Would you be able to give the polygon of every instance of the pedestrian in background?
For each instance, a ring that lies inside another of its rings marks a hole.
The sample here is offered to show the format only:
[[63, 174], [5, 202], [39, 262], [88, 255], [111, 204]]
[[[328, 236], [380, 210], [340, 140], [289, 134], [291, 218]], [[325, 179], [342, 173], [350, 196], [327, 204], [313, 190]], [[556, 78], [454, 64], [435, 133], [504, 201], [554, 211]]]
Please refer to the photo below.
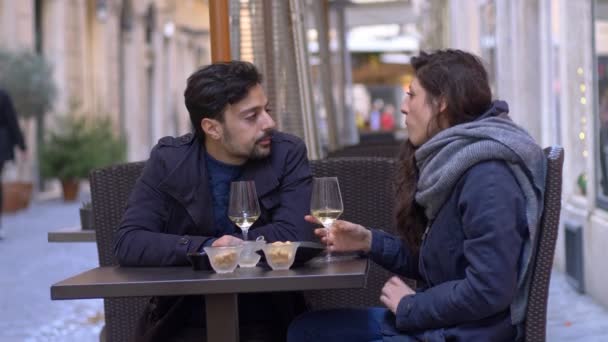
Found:
[[[4, 90], [0, 89], [0, 219], [1, 217], [3, 199], [2, 188], [2, 172], [5, 161], [9, 161], [14, 160], [14, 149], [17, 145], [22, 151], [26, 150], [24, 139], [18, 123], [16, 115], [10, 96]], [[0, 240], [4, 238], [4, 233], [0, 220]]]

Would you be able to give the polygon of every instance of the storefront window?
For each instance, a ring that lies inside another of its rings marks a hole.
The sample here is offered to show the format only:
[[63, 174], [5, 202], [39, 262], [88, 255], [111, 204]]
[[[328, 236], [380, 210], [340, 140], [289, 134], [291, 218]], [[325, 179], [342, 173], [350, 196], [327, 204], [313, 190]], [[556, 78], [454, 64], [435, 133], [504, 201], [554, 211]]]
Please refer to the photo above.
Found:
[[597, 101], [595, 105], [597, 116], [597, 149], [596, 158], [598, 159], [597, 182], [598, 205], [608, 210], [608, 0], [597, 0], [595, 4], [595, 23], [594, 28], [595, 42], [595, 54], [596, 74], [595, 76], [597, 89], [596, 93]]

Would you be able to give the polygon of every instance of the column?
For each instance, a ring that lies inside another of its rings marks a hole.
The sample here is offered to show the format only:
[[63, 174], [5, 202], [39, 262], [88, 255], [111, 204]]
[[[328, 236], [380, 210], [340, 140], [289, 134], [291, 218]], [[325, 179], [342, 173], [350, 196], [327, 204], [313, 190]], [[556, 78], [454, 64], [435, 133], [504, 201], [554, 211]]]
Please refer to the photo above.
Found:
[[[53, 66], [55, 82], [58, 90], [57, 97], [54, 108], [54, 113], [64, 113], [67, 109], [69, 95], [65, 93], [68, 87], [66, 58], [67, 51], [66, 46], [66, 23], [68, 14], [68, 7], [65, 0], [53, 0], [44, 2], [43, 11], [43, 30], [44, 34], [43, 49], [44, 54], [47, 59]], [[47, 122], [52, 122], [50, 118]]]
[[479, 0], [453, 0], [449, 2], [449, 23], [450, 27], [449, 32], [450, 39], [449, 46], [453, 48], [459, 49], [473, 53], [477, 55], [481, 55], [480, 44], [480, 28], [479, 26], [480, 16], [478, 4]]
[[[166, 91], [165, 68], [165, 51], [163, 41], [162, 31], [160, 31], [162, 26], [158, 23], [163, 21], [158, 20], [152, 39], [152, 56], [151, 63], [154, 71], [150, 86], [152, 87], [151, 92], [152, 98], [147, 101], [151, 105], [148, 109], [150, 117], [149, 118], [153, 123], [152, 127], [150, 144], [154, 145], [159, 139], [168, 134], [166, 130], [166, 117], [168, 113], [165, 112], [165, 101], [168, 95]], [[159, 19], [164, 17], [162, 15], [158, 15]]]
[[[131, 28], [123, 32], [122, 48], [123, 52], [122, 71], [124, 86], [124, 120], [128, 151], [128, 160], [142, 160], [147, 158], [150, 149], [146, 123], [148, 116], [146, 112], [144, 74], [145, 70], [142, 62], [144, 59], [143, 53], [144, 49], [144, 34], [141, 20], [135, 20], [143, 15], [144, 10], [138, 8], [134, 8]], [[139, 2], [133, 2], [134, 7]]]
[[497, 71], [497, 97], [509, 101], [511, 116], [515, 122], [523, 126], [537, 141], [541, 142], [541, 125], [542, 121], [541, 108], [541, 79], [539, 70], [541, 70], [540, 49], [539, 0], [497, 0]]
[[108, 97], [107, 109], [112, 116], [114, 125], [119, 128], [120, 124], [120, 80], [120, 46], [119, 48], [120, 41], [118, 40], [120, 27], [120, 17], [114, 14], [110, 19], [106, 28], [106, 35], [108, 51], [109, 66], [108, 64], [109, 73], [107, 83], [107, 99]]
[[330, 58], [329, 43], [328, 7], [327, 0], [322, 1], [314, 1], [313, 4], [314, 15], [318, 34], [319, 56], [321, 61], [319, 69], [320, 71], [320, 79], [321, 91], [323, 94], [323, 100], [326, 113], [326, 117], [328, 138], [328, 147], [330, 151], [334, 150], [338, 148], [338, 139], [337, 134], [338, 132], [336, 107], [334, 101], [332, 85], [332, 74]]
[[0, 47], [13, 50], [22, 49], [33, 49], [34, 27], [34, 6], [33, 1], [22, 1], [0, 0], [0, 39], [1, 37]]
[[345, 7], [341, 4], [337, 4], [334, 8], [336, 16], [336, 26], [339, 43], [339, 67], [340, 81], [338, 84], [338, 98], [340, 111], [340, 115], [337, 115], [340, 129], [340, 145], [353, 145], [359, 142], [359, 138], [352, 107], [353, 100], [352, 87], [352, 69], [350, 52], [347, 45], [347, 29], [345, 19]]
[[559, 141], [559, 134], [558, 130], [559, 126], [559, 118], [555, 112], [554, 104], [555, 100], [554, 85], [554, 81], [555, 77], [554, 73], [555, 67], [554, 62], [554, 51], [552, 25], [552, 15], [551, 0], [540, 0], [540, 26], [540, 57], [541, 75], [540, 79], [541, 83], [541, 123], [542, 129], [540, 142], [542, 146], [547, 146], [555, 144]]

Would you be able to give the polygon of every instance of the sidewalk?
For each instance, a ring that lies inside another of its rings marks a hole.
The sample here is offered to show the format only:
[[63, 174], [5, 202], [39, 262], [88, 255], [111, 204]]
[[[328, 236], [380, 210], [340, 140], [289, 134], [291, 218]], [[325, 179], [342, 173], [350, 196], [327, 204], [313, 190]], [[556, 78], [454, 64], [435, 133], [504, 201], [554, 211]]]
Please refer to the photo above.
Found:
[[608, 341], [608, 310], [596, 303], [589, 296], [580, 294], [574, 290], [567, 282], [564, 273], [554, 271], [552, 274], [548, 305], [547, 342], [560, 341], [568, 341], [603, 342]]
[[[3, 217], [3, 223], [8, 237], [0, 242], [0, 309], [0, 342], [69, 341], [99, 342], [99, 332], [103, 326], [103, 301], [99, 299], [91, 300], [51, 301], [49, 285], [99, 265], [95, 243], [47, 243], [47, 232], [63, 227], [79, 225], [78, 209], [81, 202], [66, 204], [59, 200], [47, 200], [34, 203], [27, 210]], [[568, 285], [563, 274], [555, 271], [552, 276], [548, 309], [548, 324], [547, 341], [552, 342], [580, 341], [593, 342], [608, 341], [608, 311], [594, 302], [590, 297], [579, 294]]]
[[68, 226], [79, 226], [78, 209], [82, 203], [66, 204], [59, 199], [34, 203], [27, 210], [2, 217], [2, 224], [6, 231], [6, 239], [0, 241], [0, 319], [0, 341], [7, 342], [62, 341], [99, 341], [99, 332], [103, 326], [103, 301], [99, 299], [92, 300], [54, 301], [50, 300], [50, 285], [85, 270], [98, 266], [97, 250], [94, 243], [47, 243], [47, 232]]

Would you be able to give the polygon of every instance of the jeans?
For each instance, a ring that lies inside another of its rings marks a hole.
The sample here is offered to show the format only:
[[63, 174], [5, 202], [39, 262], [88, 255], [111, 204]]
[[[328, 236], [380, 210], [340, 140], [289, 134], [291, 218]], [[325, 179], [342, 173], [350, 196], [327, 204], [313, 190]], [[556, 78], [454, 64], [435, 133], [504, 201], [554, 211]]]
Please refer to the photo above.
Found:
[[288, 335], [288, 342], [293, 342], [316, 341], [321, 342], [326, 341], [371, 342], [382, 341], [382, 326], [387, 309], [381, 308], [369, 308], [367, 309], [336, 309], [311, 312], [301, 315], [292, 322], [289, 328]]

